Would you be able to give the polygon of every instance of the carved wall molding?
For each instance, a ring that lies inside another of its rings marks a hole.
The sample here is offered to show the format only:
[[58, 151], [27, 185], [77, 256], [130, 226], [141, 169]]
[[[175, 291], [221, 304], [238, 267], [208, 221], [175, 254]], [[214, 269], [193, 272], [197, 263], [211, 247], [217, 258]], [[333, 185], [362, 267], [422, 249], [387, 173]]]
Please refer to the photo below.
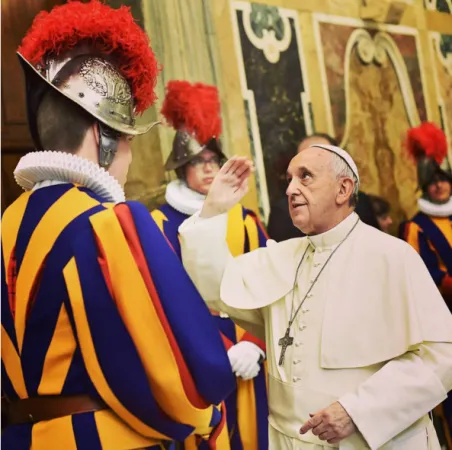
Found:
[[452, 77], [452, 52], [445, 51], [444, 45], [444, 41], [446, 38], [452, 42], [452, 34], [447, 36], [441, 34], [437, 32], [431, 32], [430, 35], [433, 43], [433, 47], [435, 51], [438, 58], [447, 71]]
[[405, 11], [408, 4], [413, 2], [410, 0], [361, 0], [360, 13], [360, 18], [367, 20], [373, 20], [378, 22], [382, 22], [394, 24], [399, 24], [403, 17]]
[[344, 135], [342, 136], [341, 146], [345, 146], [349, 140], [352, 115], [350, 97], [350, 59], [356, 46], [358, 58], [365, 64], [371, 64], [384, 65], [390, 63], [393, 65], [399, 84], [403, 99], [406, 113], [411, 126], [415, 126], [419, 124], [420, 120], [407, 69], [403, 58], [396, 44], [390, 35], [383, 31], [377, 32], [373, 38], [368, 31], [364, 29], [358, 29], [352, 33], [347, 44], [345, 59], [345, 70], [344, 79], [346, 118]]
[[[424, 0], [424, 5], [426, 9], [436, 11], [434, 10], [439, 10], [438, 5], [438, 0]], [[444, 3], [448, 6], [449, 10], [449, 12], [452, 12], [452, 0], [442, 0], [442, 3]]]
[[[232, 1], [230, 10], [233, 24], [234, 40], [240, 79], [241, 94], [244, 101], [247, 114], [252, 157], [256, 168], [256, 185], [259, 196], [259, 208], [266, 223], [270, 212], [270, 196], [267, 175], [274, 169], [266, 163], [266, 156], [271, 149], [265, 148], [265, 130], [261, 130], [259, 123], [262, 118], [258, 114], [256, 103], [258, 92], [249, 87], [244, 60], [244, 51], [242, 47], [240, 29], [243, 29], [244, 34], [254, 48], [262, 52], [265, 59], [272, 65], [276, 66], [287, 56], [285, 52], [293, 49], [294, 41], [296, 44], [302, 81], [302, 87], [299, 93], [306, 134], [311, 134], [314, 129], [311, 116], [309, 86], [304, 52], [300, 32], [299, 16], [297, 10], [243, 1]], [[237, 18], [240, 12], [241, 19]], [[279, 126], [276, 122], [273, 126]]]
[[[320, 76], [324, 93], [326, 118], [328, 134], [336, 136], [336, 132], [333, 117], [332, 107], [327, 78], [326, 69], [327, 65], [323, 53], [323, 47], [321, 33], [321, 24], [330, 24], [356, 28], [359, 30], [368, 30], [372, 33], [379, 32], [390, 34], [413, 36], [416, 42], [417, 52], [420, 74], [427, 117], [433, 117], [436, 112], [436, 108], [431, 102], [430, 96], [426, 95], [426, 76], [424, 60], [425, 55], [419, 51], [421, 42], [418, 29], [404, 25], [380, 24], [350, 17], [339, 16], [321, 13], [313, 13], [313, 24], [317, 53], [317, 57], [320, 63]], [[396, 52], [392, 52], [394, 57], [398, 53], [397, 61], [399, 59], [402, 63], [399, 69], [405, 69], [404, 72], [407, 72], [403, 59], [400, 60], [400, 51], [395, 47]], [[347, 49], [349, 56], [354, 47], [349, 47], [353, 41], [350, 37]], [[345, 63], [344, 72], [344, 81], [345, 79], [345, 73], [349, 71], [349, 65]], [[344, 90], [347, 90], [347, 86], [344, 86]], [[347, 103], [346, 108], [350, 108]], [[345, 117], [349, 117], [347, 112]], [[392, 59], [388, 58], [389, 62]]]
[[447, 90], [444, 95], [440, 81], [440, 77], [438, 69], [437, 62], [443, 66], [448, 76], [452, 77], [452, 53], [447, 53], [445, 57], [444, 53], [441, 50], [441, 42], [443, 37], [444, 36], [437, 32], [431, 32], [429, 33], [431, 44], [431, 65], [434, 76], [433, 76], [436, 95], [440, 113], [440, 116], [443, 128], [449, 143], [449, 149], [448, 156], [449, 164], [452, 165], [452, 118], [449, 113], [450, 108], [447, 107]]
[[288, 16], [279, 14], [279, 8], [252, 3], [244, 3], [242, 8], [243, 14], [243, 23], [246, 34], [248, 38], [254, 46], [262, 51], [269, 62], [276, 63], [279, 61], [281, 53], [287, 50], [292, 39], [292, 33]]

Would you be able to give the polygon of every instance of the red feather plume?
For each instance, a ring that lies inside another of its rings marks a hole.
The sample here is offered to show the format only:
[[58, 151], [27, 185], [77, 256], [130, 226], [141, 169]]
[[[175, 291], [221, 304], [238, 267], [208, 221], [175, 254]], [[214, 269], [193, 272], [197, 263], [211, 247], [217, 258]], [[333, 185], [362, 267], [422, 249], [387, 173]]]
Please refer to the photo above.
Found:
[[199, 143], [204, 146], [212, 137], [220, 138], [222, 127], [220, 112], [220, 102], [218, 89], [214, 86], [198, 83], [192, 84], [186, 81], [180, 81], [174, 80], [167, 83], [166, 93], [161, 112], [169, 124], [176, 129], [183, 129], [194, 135]]
[[92, 0], [86, 4], [78, 1], [70, 1], [66, 4], [54, 7], [51, 12], [42, 11], [35, 18], [31, 27], [18, 50], [20, 54], [32, 64], [43, 63], [44, 57], [50, 54], [58, 55], [73, 48], [82, 41], [91, 43], [99, 52], [113, 55], [118, 62], [118, 67], [131, 86], [137, 113], [143, 113], [156, 99], [155, 88], [158, 74], [161, 68], [150, 46], [149, 38], [133, 19], [128, 7], [122, 6], [118, 9], [114, 9], [102, 3], [98, 0]]
[[434, 159], [438, 164], [442, 163], [447, 154], [447, 140], [443, 131], [433, 123], [429, 122], [425, 122], [417, 127], [410, 129], [407, 134], [405, 145], [409, 154], [416, 160], [425, 156]]

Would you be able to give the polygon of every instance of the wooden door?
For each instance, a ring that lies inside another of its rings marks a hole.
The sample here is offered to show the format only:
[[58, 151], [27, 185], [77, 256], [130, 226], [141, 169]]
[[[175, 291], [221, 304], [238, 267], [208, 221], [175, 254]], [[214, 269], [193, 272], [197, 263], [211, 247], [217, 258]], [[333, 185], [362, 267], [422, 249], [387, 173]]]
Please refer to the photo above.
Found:
[[31, 25], [34, 17], [42, 10], [49, 10], [55, 5], [65, 3], [65, 0], [2, 0], [1, 5], [2, 22], [1, 39], [1, 141], [2, 179], [1, 187], [2, 191], [2, 212], [21, 192], [20, 188], [15, 184], [12, 173], [19, 158], [34, 147], [28, 130], [25, 97], [24, 78], [16, 53], [23, 37]]

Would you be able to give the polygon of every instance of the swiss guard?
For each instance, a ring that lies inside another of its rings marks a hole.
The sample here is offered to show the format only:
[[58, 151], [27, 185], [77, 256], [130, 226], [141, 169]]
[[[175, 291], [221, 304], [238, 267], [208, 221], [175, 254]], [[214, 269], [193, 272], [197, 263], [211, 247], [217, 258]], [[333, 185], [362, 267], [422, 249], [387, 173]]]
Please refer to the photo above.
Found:
[[[409, 221], [402, 224], [400, 228], [400, 237], [413, 246], [423, 259], [433, 279], [441, 292], [448, 307], [452, 312], [452, 174], [441, 167], [447, 155], [448, 146], [446, 137], [443, 131], [433, 123], [426, 122], [408, 131], [406, 140], [407, 150], [417, 164], [418, 184], [422, 193], [418, 201], [419, 212]], [[434, 422], [438, 432], [438, 436], [445, 446], [452, 448], [452, 396], [450, 392], [448, 399], [434, 411]]]
[[[177, 179], [168, 184], [166, 192], [166, 203], [151, 214], [179, 257], [181, 253], [178, 230], [183, 221], [202, 208], [204, 200], [212, 182], [226, 158], [223, 153], [220, 139], [222, 128], [219, 93], [215, 86], [176, 80], [168, 83], [162, 109], [162, 113], [167, 123], [175, 129], [172, 151], [166, 162], [167, 171], [175, 170]], [[223, 337], [233, 372], [236, 377], [236, 388], [226, 400], [227, 420], [231, 448], [235, 450], [268, 450], [268, 413], [265, 364], [265, 346], [264, 342], [234, 324], [228, 316], [215, 314], [215, 321]], [[256, 214], [252, 211], [238, 204], [229, 212], [227, 241], [231, 252], [235, 257], [266, 245], [267, 235]], [[185, 450], [197, 448], [194, 438], [191, 437], [182, 444]], [[201, 323], [190, 322], [187, 318], [187, 327], [202, 327]]]
[[134, 120], [156, 101], [154, 90], [159, 67], [147, 37], [125, 6], [115, 10], [96, 0], [83, 3], [75, 0], [38, 15], [17, 53], [25, 74], [29, 127], [37, 150], [22, 157], [15, 170], [15, 180], [25, 191], [5, 212], [2, 219], [2, 337], [2, 395], [7, 401], [7, 426], [2, 435], [2, 448], [14, 450], [95, 449], [116, 450], [160, 448], [194, 435], [204, 448], [230, 449], [223, 401], [235, 388], [235, 380], [218, 326], [167, 241], [145, 207], [138, 203], [125, 201], [123, 188], [131, 158], [131, 137], [147, 132], [153, 124], [138, 125]]

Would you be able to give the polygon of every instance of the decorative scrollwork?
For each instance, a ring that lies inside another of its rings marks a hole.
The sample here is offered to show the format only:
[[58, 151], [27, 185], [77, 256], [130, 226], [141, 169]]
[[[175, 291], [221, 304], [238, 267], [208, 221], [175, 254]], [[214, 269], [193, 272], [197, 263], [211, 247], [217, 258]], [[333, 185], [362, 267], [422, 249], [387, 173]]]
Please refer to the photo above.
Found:
[[347, 44], [345, 60], [345, 71], [346, 111], [346, 123], [341, 146], [345, 146], [349, 140], [351, 122], [350, 99], [350, 89], [349, 85], [350, 75], [350, 60], [353, 50], [356, 48], [357, 55], [364, 64], [371, 64], [386, 65], [389, 59], [392, 64], [396, 73], [410, 126], [417, 126], [420, 122], [419, 115], [414, 97], [408, 72], [403, 58], [397, 45], [390, 35], [382, 31], [377, 32], [373, 38], [366, 29], [357, 29], [351, 35]]
[[374, 62], [380, 65], [384, 65], [387, 60], [387, 51], [385, 47], [382, 43], [380, 39], [374, 39], [367, 33], [360, 35], [356, 46], [358, 55], [361, 61], [365, 64], [370, 64]]
[[81, 66], [80, 71], [80, 75], [88, 87], [98, 94], [110, 101], [116, 103], [127, 105], [131, 103], [132, 95], [130, 87], [127, 82], [110, 62], [102, 59], [93, 57], [85, 60]]
[[446, 60], [450, 54], [451, 56], [452, 54], [452, 36], [451, 34], [447, 35], [446, 34], [442, 34], [439, 46], [440, 52], [443, 56]]
[[244, 29], [248, 38], [253, 45], [260, 50], [262, 50], [267, 60], [274, 64], [278, 62], [282, 52], [286, 51], [289, 46], [292, 39], [292, 33], [289, 20], [286, 16], [281, 14], [280, 8], [265, 5], [261, 5], [252, 3], [247, 5], [243, 10], [243, 23]]

